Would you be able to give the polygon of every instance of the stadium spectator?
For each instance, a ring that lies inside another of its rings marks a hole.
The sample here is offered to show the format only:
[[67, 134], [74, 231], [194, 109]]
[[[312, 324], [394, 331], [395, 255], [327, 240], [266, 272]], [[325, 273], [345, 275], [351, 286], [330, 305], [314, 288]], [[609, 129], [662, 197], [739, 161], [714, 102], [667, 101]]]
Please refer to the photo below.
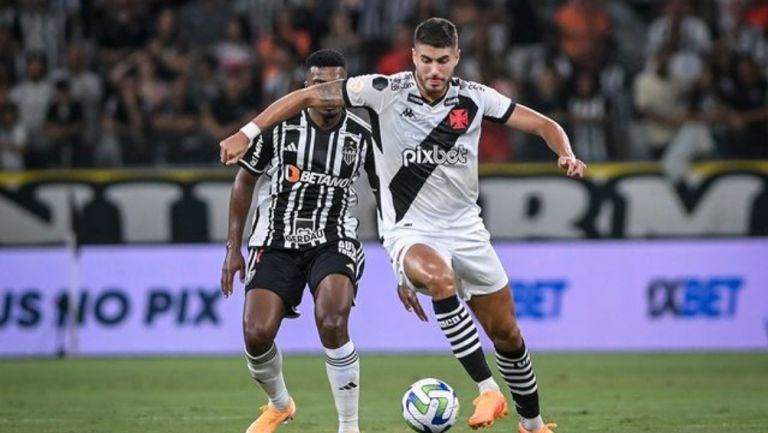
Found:
[[84, 139], [85, 119], [83, 107], [72, 95], [69, 82], [65, 79], [58, 79], [54, 84], [54, 91], [51, 105], [47, 109], [45, 132], [51, 151], [47, 159], [52, 163], [66, 167], [84, 167], [90, 165], [92, 152]]
[[179, 27], [183, 41], [193, 47], [208, 47], [213, 45], [219, 41], [225, 36], [227, 24], [235, 15], [230, 1], [224, 0], [192, 0], [181, 7], [179, 15]]
[[143, 49], [147, 42], [151, 31], [151, 22], [149, 18], [141, 8], [140, 2], [128, 0], [106, 0], [99, 12], [104, 15], [95, 20], [95, 40], [97, 48], [97, 57], [98, 63], [105, 72], [117, 63], [127, 58], [135, 51]]
[[755, 59], [761, 66], [764, 70], [768, 71], [768, 44], [762, 29], [747, 22], [747, 13], [742, 0], [730, 0], [726, 6], [730, 12], [722, 15], [729, 18], [720, 21], [721, 43], [725, 44], [730, 51], [741, 56], [749, 56]]
[[746, 0], [749, 4], [746, 9], [744, 18], [745, 22], [758, 28], [761, 29], [764, 35], [768, 35], [768, 0]]
[[190, 64], [188, 91], [193, 102], [199, 106], [208, 106], [221, 95], [221, 84], [218, 78], [218, 64], [216, 58], [211, 54], [203, 53], [191, 57]]
[[347, 61], [347, 68], [350, 74], [357, 74], [361, 69], [361, 39], [355, 32], [352, 26], [352, 19], [349, 13], [343, 10], [337, 10], [332, 14], [329, 34], [322, 39], [321, 44], [322, 48], [335, 50], [343, 54]]
[[146, 140], [146, 129], [147, 125], [146, 112], [146, 104], [141, 95], [138, 70], [134, 66], [124, 70], [114, 78], [115, 91], [108, 97], [105, 103], [102, 119], [103, 136], [100, 145], [98, 159], [111, 164], [140, 165], [148, 164], [151, 160], [150, 144]]
[[672, 139], [669, 146], [663, 153], [661, 161], [663, 170], [668, 178], [674, 182], [681, 180], [689, 171], [691, 162], [698, 158], [713, 155], [715, 151], [726, 143], [723, 139], [723, 133], [730, 111], [722, 98], [717, 86], [717, 79], [714, 69], [711, 65], [703, 70], [690, 93], [689, 106], [689, 120], [685, 122]]
[[151, 129], [151, 134], [149, 138], [153, 143], [155, 148], [155, 161], [161, 162], [191, 164], [190, 163], [204, 164], [216, 159], [215, 152], [211, 152], [210, 146], [201, 131], [201, 113], [199, 107], [193, 103], [187, 92], [187, 78], [180, 77], [172, 83], [169, 97], [159, 106], [154, 109], [149, 117]]
[[560, 38], [560, 48], [577, 67], [586, 68], [594, 70], [596, 64], [600, 64], [607, 51], [612, 24], [611, 19], [604, 7], [601, 0], [569, 0], [559, 8], [554, 18]]
[[14, 104], [5, 101], [0, 107], [0, 170], [4, 171], [11, 170], [21, 170], [26, 168], [24, 162], [28, 139], [28, 134], [23, 125], [19, 122], [18, 115], [18, 111]]
[[539, 15], [531, 0], [508, 0], [506, 4], [506, 17], [508, 21], [508, 44], [509, 49], [508, 62], [510, 70], [514, 78], [521, 81], [526, 81], [532, 78], [530, 74], [533, 64], [544, 56], [544, 36]]
[[401, 24], [397, 29], [392, 37], [390, 49], [386, 51], [380, 59], [377, 65], [377, 71], [384, 74], [390, 74], [395, 73], [407, 68], [411, 65], [412, 51], [411, 52], [413, 29], [406, 24]]
[[[298, 58], [304, 58], [308, 55], [312, 45], [310, 34], [307, 30], [298, 26], [296, 22], [295, 11], [291, 8], [283, 8], [278, 11], [276, 18], [276, 23], [273, 33], [269, 35], [263, 35], [260, 39], [258, 45], [258, 51], [265, 64], [275, 63], [271, 56], [276, 54], [274, 51], [277, 46], [286, 43], [290, 45]], [[266, 71], [265, 76], [270, 75], [270, 71]]]
[[249, 32], [245, 20], [236, 16], [232, 16], [226, 24], [224, 38], [215, 44], [212, 51], [216, 55], [218, 63], [223, 69], [242, 68], [249, 68], [255, 65], [255, 54], [249, 43]]
[[696, 53], [705, 53], [711, 48], [712, 34], [705, 21], [694, 15], [691, 4], [689, 0], [666, 0], [663, 10], [663, 14], [652, 22], [648, 30], [646, 49], [646, 55], [651, 56], [671, 39], [679, 39], [679, 49]]
[[[566, 98], [563, 79], [554, 64], [548, 63], [524, 86], [521, 100], [525, 100], [530, 107], [558, 122], [564, 122], [566, 118]], [[523, 134], [518, 137], [517, 158], [523, 161], [544, 161], [550, 158], [549, 150], [540, 145], [539, 139], [528, 134]]]
[[264, 59], [264, 66], [262, 74], [261, 90], [262, 102], [266, 104], [278, 99], [291, 90], [296, 88], [303, 79], [298, 63], [298, 57], [294, 45], [282, 40], [277, 40], [273, 42], [270, 54], [271, 55]]
[[64, 51], [66, 40], [67, 15], [60, 3], [49, 0], [28, 0], [20, 3], [21, 11], [18, 17], [18, 29], [22, 51], [26, 53], [42, 53], [45, 57], [48, 65], [57, 65]]
[[662, 47], [648, 68], [637, 76], [634, 83], [634, 93], [635, 105], [644, 127], [644, 143], [647, 154], [654, 160], [658, 160], [674, 135], [688, 118], [688, 104], [686, 95], [689, 88], [686, 83], [671, 75], [670, 70], [670, 62], [674, 51], [669, 47]]
[[598, 162], [608, 160], [609, 153], [607, 125], [608, 115], [610, 108], [607, 100], [599, 91], [597, 79], [594, 74], [586, 70], [580, 70], [575, 73], [572, 87], [574, 91], [566, 103], [567, 107], [567, 115], [570, 132], [575, 152], [588, 160]]
[[244, 67], [227, 69], [224, 73], [222, 93], [207, 106], [203, 108], [203, 127], [214, 141], [225, 137], [253, 115], [258, 107], [257, 98], [253, 91], [256, 86], [252, 85], [250, 71]]
[[84, 139], [91, 147], [97, 142], [100, 132], [100, 115], [102, 98], [104, 93], [102, 78], [94, 71], [87, 68], [83, 49], [77, 45], [70, 45], [65, 54], [65, 66], [53, 72], [52, 76], [68, 80], [72, 98], [82, 105], [85, 124]]
[[146, 48], [147, 52], [155, 66], [157, 77], [160, 81], [168, 82], [173, 80], [185, 73], [188, 65], [187, 58], [187, 44], [182, 39], [180, 35], [178, 20], [177, 15], [175, 10], [171, 8], [164, 8], [159, 13], [156, 19], [154, 32], [148, 42]]
[[649, 59], [664, 46], [673, 48], [671, 57], [669, 61], [669, 71], [672, 76], [692, 83], [698, 77], [703, 67], [702, 58], [712, 47], [712, 37], [711, 32], [705, 21], [694, 14], [689, 0], [667, 0], [664, 7], [664, 14], [654, 20], [651, 24], [648, 32], [646, 48], [646, 57]]
[[46, 58], [42, 55], [33, 53], [28, 55], [26, 61], [26, 76], [24, 80], [13, 86], [10, 92], [10, 99], [18, 108], [20, 122], [29, 133], [29, 137], [27, 157], [27, 168], [40, 168], [54, 166], [54, 162], [48, 160], [50, 150], [43, 133], [43, 128], [48, 107], [52, 98], [53, 88], [48, 79]]
[[0, 66], [3, 75], [0, 78], [10, 85], [15, 81], [17, 69], [17, 63], [19, 62], [20, 58], [18, 47], [11, 28], [0, 26]]
[[721, 152], [724, 156], [734, 158], [768, 158], [768, 84], [761, 74], [758, 64], [751, 57], [743, 56], [736, 59], [731, 70], [731, 74], [723, 84], [723, 92], [725, 100], [733, 110], [730, 119], [730, 128], [727, 141]]
[[19, 12], [15, 0], [0, 0], [0, 27], [7, 29], [13, 28], [17, 23]]

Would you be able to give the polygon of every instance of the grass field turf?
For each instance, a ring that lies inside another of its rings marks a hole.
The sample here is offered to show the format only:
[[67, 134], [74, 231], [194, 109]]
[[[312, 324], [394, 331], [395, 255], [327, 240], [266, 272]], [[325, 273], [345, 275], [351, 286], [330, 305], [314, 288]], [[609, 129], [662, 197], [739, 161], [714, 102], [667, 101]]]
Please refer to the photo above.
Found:
[[[242, 433], [264, 401], [260, 390], [250, 381], [242, 358], [177, 358], [33, 360], [0, 360], [0, 433], [151, 432], [159, 433]], [[606, 354], [594, 355], [560, 354], [533, 354], [546, 420], [560, 423], [557, 433], [595, 432], [616, 433], [651, 432], [725, 433], [730, 431], [768, 433], [768, 353], [734, 354]], [[466, 424], [476, 389], [450, 355], [384, 356], [362, 354], [361, 426], [364, 432], [410, 432], [401, 419], [399, 401], [407, 385], [422, 377], [439, 377], [456, 388], [462, 405], [458, 422], [451, 432], [470, 432]], [[296, 420], [279, 428], [279, 433], [336, 432], [336, 422], [322, 356], [285, 356], [286, 382], [299, 406]], [[483, 431], [490, 432], [514, 432], [512, 416]]]

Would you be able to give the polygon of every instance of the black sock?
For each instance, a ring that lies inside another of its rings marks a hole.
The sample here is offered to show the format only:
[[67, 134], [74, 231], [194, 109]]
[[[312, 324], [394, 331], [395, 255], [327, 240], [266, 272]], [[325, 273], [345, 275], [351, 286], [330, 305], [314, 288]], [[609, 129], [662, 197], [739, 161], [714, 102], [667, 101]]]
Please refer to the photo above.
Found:
[[536, 379], [529, 354], [523, 341], [522, 345], [519, 349], [512, 351], [504, 351], [496, 348], [496, 362], [500, 373], [509, 387], [517, 408], [517, 412], [524, 418], [534, 418], [540, 414], [539, 400]]
[[449, 341], [453, 352], [472, 379], [478, 383], [491, 377], [491, 373], [484, 355], [476, 327], [468, 312], [456, 295], [449, 298], [437, 301], [433, 300], [433, 307], [438, 323], [443, 333]]

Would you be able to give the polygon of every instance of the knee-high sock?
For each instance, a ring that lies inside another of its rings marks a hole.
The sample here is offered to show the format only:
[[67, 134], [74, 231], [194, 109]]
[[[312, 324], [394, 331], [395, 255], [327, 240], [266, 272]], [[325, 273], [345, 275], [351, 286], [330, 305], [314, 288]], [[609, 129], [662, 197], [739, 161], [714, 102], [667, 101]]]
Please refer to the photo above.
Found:
[[245, 351], [248, 369], [251, 377], [255, 380], [268, 396], [270, 404], [279, 410], [284, 410], [288, 408], [289, 402], [289, 394], [286, 387], [282, 371], [282, 356], [280, 350], [274, 343], [266, 352], [254, 356]]
[[359, 358], [353, 343], [350, 341], [336, 349], [325, 348], [326, 357], [326, 370], [338, 415], [339, 425], [338, 433], [359, 432], [358, 415], [360, 384], [360, 365]]
[[528, 351], [524, 343], [519, 349], [512, 351], [504, 351], [496, 348], [496, 362], [500, 373], [509, 387], [518, 412], [522, 418], [532, 420], [536, 419], [540, 416], [539, 398], [536, 378]]
[[433, 306], [437, 321], [443, 333], [450, 343], [453, 353], [473, 380], [478, 384], [487, 383], [487, 379], [493, 379], [484, 355], [475, 324], [464, 305], [459, 300], [457, 295], [441, 300], [433, 301]]

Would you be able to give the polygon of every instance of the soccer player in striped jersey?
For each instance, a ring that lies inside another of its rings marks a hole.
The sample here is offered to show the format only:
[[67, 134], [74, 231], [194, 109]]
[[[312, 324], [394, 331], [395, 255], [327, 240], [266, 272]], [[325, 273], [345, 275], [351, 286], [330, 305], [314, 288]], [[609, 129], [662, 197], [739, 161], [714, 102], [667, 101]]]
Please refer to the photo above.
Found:
[[478, 387], [479, 395], [474, 401], [475, 409], [468, 422], [473, 429], [489, 426], [508, 413], [507, 403], [485, 360], [475, 324], [461, 300], [465, 301], [494, 344], [497, 366], [511, 393], [519, 417], [518, 432], [523, 433], [550, 433], [555, 424], [544, 424], [540, 412], [537, 380], [516, 317], [507, 275], [489, 241], [490, 237], [481, 219], [478, 204], [478, 142], [483, 118], [540, 136], [558, 157], [557, 164], [571, 177], [582, 177], [586, 165], [574, 155], [565, 132], [555, 121], [513, 101], [487, 86], [452, 77], [459, 59], [458, 36], [454, 24], [442, 18], [430, 18], [417, 26], [412, 54], [415, 70], [391, 75], [366, 75], [322, 84], [294, 92], [278, 100], [236, 133], [220, 143], [222, 161], [231, 165], [248, 148], [252, 139], [262, 129], [291, 116], [303, 107], [330, 104], [364, 107], [368, 109], [377, 146], [374, 150], [377, 175], [382, 186], [379, 191], [379, 232], [400, 281], [398, 294], [405, 307], [423, 320], [427, 318], [415, 294], [418, 290], [430, 295], [436, 319], [457, 358]]
[[[233, 293], [233, 277], [238, 271], [246, 291], [243, 323], [247, 366], [250, 374], [268, 396], [269, 403], [261, 408], [263, 412], [247, 429], [247, 433], [271, 433], [282, 423], [294, 417], [296, 406], [286, 387], [282, 371], [282, 355], [274, 341], [282, 319], [296, 317], [304, 288], [307, 284], [315, 301], [315, 320], [326, 355], [326, 368], [339, 419], [338, 433], [358, 433], [359, 363], [357, 352], [348, 335], [348, 320], [364, 261], [362, 250], [356, 236], [357, 220], [348, 212], [357, 200], [352, 184], [365, 168], [372, 188], [376, 189], [370, 125], [336, 103], [306, 109], [261, 134], [256, 142], [240, 160], [230, 199], [227, 251], [221, 274], [221, 287], [226, 298]], [[344, 57], [334, 50], [320, 50], [307, 57], [306, 85], [312, 85], [341, 79], [346, 76]], [[247, 266], [241, 252], [241, 238], [257, 181], [257, 207], [248, 246], [250, 251]]]

